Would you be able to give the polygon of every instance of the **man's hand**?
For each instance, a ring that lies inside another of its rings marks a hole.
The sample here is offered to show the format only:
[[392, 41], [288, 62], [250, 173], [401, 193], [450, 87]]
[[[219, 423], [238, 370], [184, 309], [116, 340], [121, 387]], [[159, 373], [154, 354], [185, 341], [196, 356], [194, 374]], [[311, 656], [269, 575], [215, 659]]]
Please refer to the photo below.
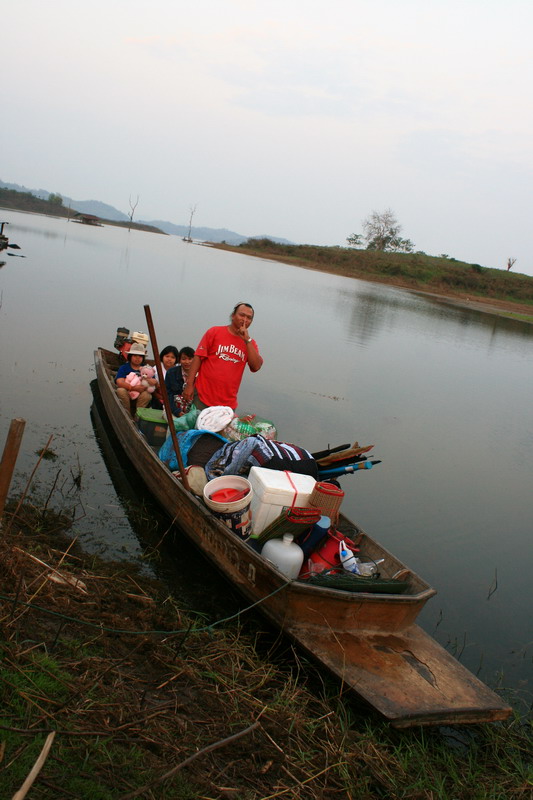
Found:
[[243, 323], [241, 327], [238, 329], [237, 333], [244, 341], [248, 341], [251, 337], [249, 336], [248, 329], [245, 323]]
[[194, 392], [194, 385], [192, 385], [188, 383], [184, 388], [182, 393], [182, 397], [185, 402], [191, 402]]
[[245, 343], [247, 343], [251, 341], [251, 337], [249, 333], [247, 325], [244, 322], [237, 332], [237, 335], [243, 339]]

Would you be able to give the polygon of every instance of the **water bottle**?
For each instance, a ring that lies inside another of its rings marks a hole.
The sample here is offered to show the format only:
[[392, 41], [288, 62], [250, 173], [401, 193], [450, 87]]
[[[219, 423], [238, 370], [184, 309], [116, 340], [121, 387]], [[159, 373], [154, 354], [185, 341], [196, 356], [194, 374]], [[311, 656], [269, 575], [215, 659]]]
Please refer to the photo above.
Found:
[[364, 562], [359, 564], [359, 574], [370, 577], [378, 572], [378, 564], [382, 563], [385, 560], [382, 558], [376, 561], [368, 562]]
[[347, 546], [343, 539], [339, 544], [339, 558], [343, 568], [346, 571], [355, 574], [359, 574], [359, 560]]

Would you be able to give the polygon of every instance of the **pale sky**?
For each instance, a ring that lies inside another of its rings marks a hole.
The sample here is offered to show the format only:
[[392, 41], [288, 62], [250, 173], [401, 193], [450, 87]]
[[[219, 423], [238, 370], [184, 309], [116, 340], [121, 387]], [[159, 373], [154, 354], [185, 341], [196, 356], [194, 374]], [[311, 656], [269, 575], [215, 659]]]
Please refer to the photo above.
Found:
[[533, 275], [532, 201], [533, 153], [532, 53], [533, 3], [529, 0], [192, 0], [92, 0], [88, 4], [71, 0], [0, 0], [1, 81], [0, 180], [65, 194], [79, 200], [97, 199], [129, 212], [129, 197], [140, 197], [135, 218], [187, 224], [191, 205], [197, 204], [194, 225], [228, 228], [244, 235], [270, 234], [303, 243], [344, 246], [349, 233], [362, 231], [362, 221], [371, 211], [391, 208], [417, 249], [505, 270], [508, 256], [518, 259], [512, 271]]

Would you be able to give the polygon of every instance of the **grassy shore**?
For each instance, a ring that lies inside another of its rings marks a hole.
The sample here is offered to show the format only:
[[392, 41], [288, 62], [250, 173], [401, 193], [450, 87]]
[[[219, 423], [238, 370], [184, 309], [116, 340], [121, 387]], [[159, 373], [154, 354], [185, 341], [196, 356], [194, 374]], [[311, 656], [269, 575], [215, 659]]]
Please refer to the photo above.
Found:
[[[84, 553], [67, 536], [70, 519], [49, 511], [49, 497], [45, 506], [12, 503], [5, 515], [0, 542], [0, 697], [0, 782], [3, 798], [12, 797], [30, 773], [46, 743], [50, 748], [29, 795], [34, 800], [73, 798], [80, 800], [124, 800], [135, 797], [183, 800], [268, 800], [275, 798], [322, 800], [369, 800], [373, 798], [424, 800], [502, 800], [531, 798], [533, 789], [531, 724], [518, 717], [500, 724], [396, 731], [293, 650], [288, 660], [279, 657], [279, 644], [266, 651], [260, 630], [238, 620], [223, 620], [218, 625], [198, 613], [183, 610], [166, 585], [149, 577], [134, 564], [105, 562]], [[145, 555], [157, 559], [157, 550]]]
[[523, 321], [533, 322], [533, 278], [526, 275], [484, 267], [478, 264], [470, 264], [446, 257], [435, 257], [420, 253], [391, 253], [362, 250], [345, 247], [322, 247], [307, 245], [288, 245], [278, 244], [268, 239], [251, 239], [236, 248], [225, 243], [209, 245], [221, 249], [290, 264], [302, 268], [319, 270], [337, 275], [371, 281], [428, 294], [470, 307], [514, 317]]

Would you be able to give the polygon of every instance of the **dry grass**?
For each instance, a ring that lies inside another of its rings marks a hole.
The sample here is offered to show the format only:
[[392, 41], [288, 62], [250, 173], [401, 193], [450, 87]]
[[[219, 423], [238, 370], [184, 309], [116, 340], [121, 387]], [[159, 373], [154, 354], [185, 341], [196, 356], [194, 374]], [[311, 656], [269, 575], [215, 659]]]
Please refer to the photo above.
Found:
[[25, 504], [0, 540], [0, 605], [1, 653], [0, 781], [8, 798], [22, 785], [50, 732], [56, 732], [50, 751], [31, 791], [31, 798], [187, 798], [257, 800], [276, 798], [327, 800], [335, 798], [414, 798], [529, 797], [523, 748], [528, 747], [522, 729], [484, 726], [459, 753], [452, 754], [440, 731], [394, 732], [343, 697], [339, 684], [320, 684], [320, 675], [296, 656], [293, 669], [274, 663], [240, 627], [208, 629], [203, 620], [183, 613], [161, 584], [140, 575], [132, 565], [104, 563], [84, 554], [58, 530], [64, 523]]

